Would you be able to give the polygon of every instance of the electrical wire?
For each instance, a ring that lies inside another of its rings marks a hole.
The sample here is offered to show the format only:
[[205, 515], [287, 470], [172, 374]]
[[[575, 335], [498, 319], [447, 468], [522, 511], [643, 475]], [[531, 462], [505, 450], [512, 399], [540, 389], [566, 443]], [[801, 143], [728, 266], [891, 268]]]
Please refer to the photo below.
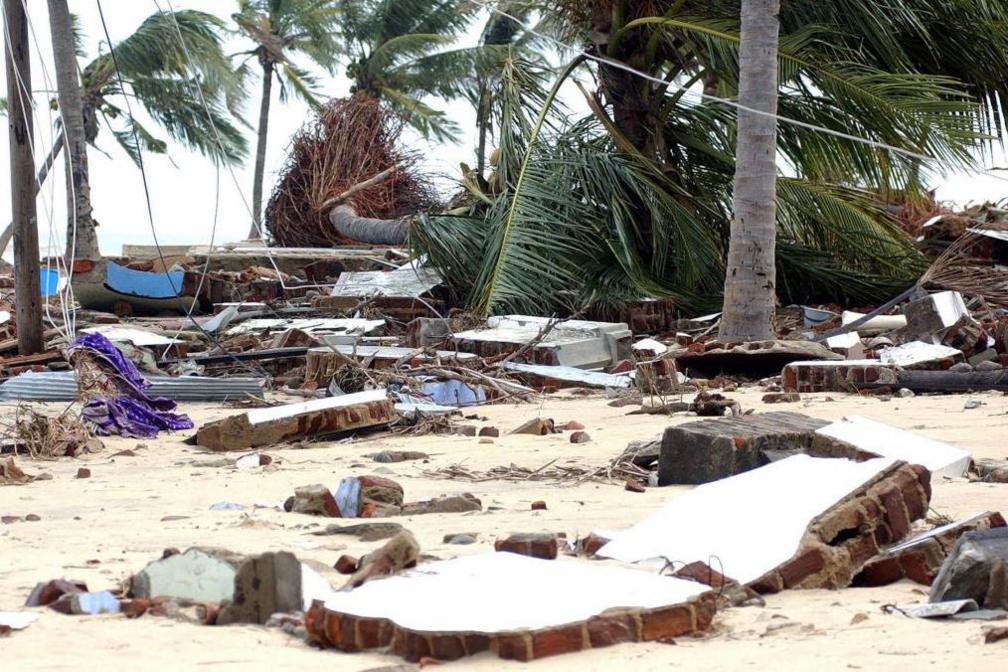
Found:
[[[935, 157], [911, 151], [885, 143], [854, 135], [750, 107], [733, 100], [702, 93], [697, 93], [686, 89], [678, 91], [685, 95], [698, 96], [703, 101], [712, 101], [754, 114], [772, 118], [779, 122], [808, 129], [903, 155], [910, 158], [931, 162], [938, 162]], [[592, 53], [526, 26], [521, 19], [483, 0], [470, 0], [473, 4], [478, 5], [512, 21], [519, 27], [526, 32], [593, 61], [621, 70], [666, 87], [670, 82], [639, 70], [619, 61]]]
[[[22, 107], [22, 118], [26, 126], [30, 125], [33, 129], [39, 127], [38, 118], [33, 98], [21, 72], [14, 62], [11, 46], [11, 36], [4, 14], [4, 31], [6, 48], [11, 60], [20, 98], [31, 108], [31, 121], [24, 104]], [[46, 270], [52, 271], [53, 221], [54, 188], [50, 182], [51, 196], [49, 202], [43, 201], [43, 211], [48, 220], [50, 236]], [[71, 343], [72, 339], [71, 331], [64, 332], [52, 317], [48, 300], [42, 301], [45, 315], [51, 327]], [[26, 24], [35, 43], [36, 49], [41, 57], [41, 51], [27, 7], [22, 0], [22, 5], [26, 19]], [[57, 292], [64, 320], [64, 328], [73, 322], [68, 315], [64, 297]], [[28, 145], [33, 164], [37, 164], [37, 157], [33, 141]], [[37, 176], [33, 176], [38, 188], [36, 192], [41, 194], [43, 187]], [[43, 59], [42, 63], [43, 73], [48, 85], [48, 72]], [[56, 141], [51, 137], [50, 141], [50, 151], [47, 155], [51, 155]], [[49, 110], [50, 136], [52, 132], [52, 114]], [[61, 257], [57, 257], [57, 274], [59, 272]]]
[[143, 155], [137, 134], [130, 98], [126, 92], [114, 46], [109, 33], [103, 9], [101, 0], [96, 0], [96, 4], [105, 37], [108, 45], [121, 95], [124, 97], [131, 132], [137, 152], [138, 164], [140, 168], [148, 218], [154, 242], [162, 267], [182, 311], [193, 325], [218, 348], [233, 359], [237, 363], [257, 376], [264, 375], [264, 370], [257, 371], [235, 356], [222, 345], [214, 335], [204, 329], [186, 308], [181, 297], [181, 287], [176, 287], [175, 281], [170, 274], [158, 239], [151, 203], [150, 192], [143, 159]]

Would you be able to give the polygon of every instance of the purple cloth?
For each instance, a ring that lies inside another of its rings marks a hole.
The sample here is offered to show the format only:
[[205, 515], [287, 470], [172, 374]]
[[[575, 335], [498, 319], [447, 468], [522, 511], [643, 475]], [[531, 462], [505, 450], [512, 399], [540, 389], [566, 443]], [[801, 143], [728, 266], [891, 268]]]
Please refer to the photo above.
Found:
[[113, 398], [96, 398], [87, 402], [82, 411], [82, 418], [94, 426], [97, 434], [106, 435], [116, 434], [129, 438], [154, 438], [162, 430], [192, 429], [194, 425], [187, 415], [175, 413], [176, 403], [166, 398], [152, 397], [147, 393], [149, 385], [135, 365], [128, 359], [102, 334], [95, 333], [79, 336], [72, 349], [88, 350], [119, 390], [119, 395]]

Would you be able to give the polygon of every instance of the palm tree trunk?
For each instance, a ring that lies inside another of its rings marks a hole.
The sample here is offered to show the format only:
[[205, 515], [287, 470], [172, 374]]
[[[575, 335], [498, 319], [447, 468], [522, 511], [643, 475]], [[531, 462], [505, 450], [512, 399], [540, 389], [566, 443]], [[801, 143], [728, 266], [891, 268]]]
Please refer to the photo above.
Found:
[[[64, 136], [63, 131], [61, 128], [54, 141], [53, 147], [40, 168], [37, 174], [35, 188], [35, 194], [37, 195], [41, 189], [41, 185], [46, 179], [51, 168], [64, 146]], [[13, 224], [11, 221], [0, 234], [0, 257], [4, 254], [12, 239], [13, 233]]]
[[338, 233], [344, 237], [359, 242], [376, 245], [402, 245], [407, 243], [410, 217], [404, 217], [397, 219], [381, 219], [362, 217], [358, 216], [352, 207], [345, 205], [339, 205], [331, 210], [329, 217], [331, 222]]
[[249, 239], [255, 239], [262, 238], [262, 207], [264, 172], [269, 112], [270, 106], [273, 69], [273, 62], [266, 59], [263, 63], [263, 82], [262, 97], [259, 117], [257, 149], [254, 174], [253, 197], [253, 223], [248, 236]]
[[739, 104], [753, 110], [739, 109], [738, 118], [734, 199], [720, 336], [721, 340], [744, 341], [772, 339], [776, 296], [775, 291], [776, 275], [775, 258], [776, 118], [777, 104], [777, 59], [780, 0], [743, 0], [741, 4], [741, 26]]
[[67, 197], [68, 219], [66, 256], [80, 259], [95, 260], [101, 258], [91, 208], [86, 138], [84, 131], [83, 110], [70, 14], [66, 0], [48, 0], [60, 113], [68, 144], [67, 163]]

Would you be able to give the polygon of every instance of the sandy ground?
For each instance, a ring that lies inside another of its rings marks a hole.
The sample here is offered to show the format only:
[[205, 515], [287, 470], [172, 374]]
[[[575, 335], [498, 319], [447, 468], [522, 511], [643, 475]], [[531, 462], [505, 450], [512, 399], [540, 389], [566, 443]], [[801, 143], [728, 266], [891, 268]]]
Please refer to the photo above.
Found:
[[[299, 485], [321, 482], [333, 487], [347, 474], [379, 473], [402, 482], [408, 500], [468, 491], [483, 499], [484, 513], [416, 516], [396, 519], [414, 532], [426, 553], [441, 558], [488, 550], [497, 535], [517, 531], [564, 531], [571, 539], [595, 529], [623, 529], [685, 490], [677, 487], [649, 489], [645, 494], [626, 492], [620, 484], [442, 480], [425, 474], [458, 462], [475, 471], [511, 464], [534, 468], [550, 463], [591, 467], [606, 464], [632, 440], [656, 437], [667, 424], [694, 420], [690, 417], [625, 416], [629, 408], [609, 408], [605, 399], [552, 396], [535, 405], [503, 405], [478, 409], [502, 434], [535, 415], [584, 422], [593, 441], [575, 446], [566, 437], [501, 436], [491, 445], [458, 436], [378, 436], [342, 442], [319, 443], [304, 449], [267, 449], [279, 465], [247, 471], [198, 464], [220, 456], [183, 444], [184, 434], [147, 442], [133, 457], [111, 457], [114, 452], [138, 446], [136, 440], [110, 439], [101, 453], [51, 462], [17, 459], [28, 473], [50, 472], [54, 479], [0, 488], [0, 514], [37, 514], [42, 520], [0, 525], [0, 610], [19, 610], [34, 583], [60, 577], [85, 580], [93, 591], [114, 587], [168, 548], [210, 545], [251, 553], [283, 549], [330, 566], [343, 552], [359, 555], [378, 545], [343, 536], [311, 536], [329, 521], [255, 506], [281, 503]], [[1005, 670], [1008, 642], [985, 646], [980, 622], [930, 622], [881, 613], [883, 604], [927, 601], [923, 588], [907, 581], [886, 588], [833, 591], [790, 591], [768, 598], [766, 606], [720, 611], [709, 633], [670, 644], [630, 644], [540, 660], [528, 666], [542, 670], [682, 669], [913, 670], [969, 667], [974, 670]], [[71, 617], [42, 609], [37, 623], [2, 640], [4, 669], [31, 670], [79, 668], [82, 663], [93, 669], [299, 669], [364, 670], [403, 662], [394, 656], [320, 651], [281, 631], [249, 626], [202, 627], [165, 618]], [[974, 395], [985, 405], [964, 411], [964, 396], [920, 397], [888, 401], [840, 395], [809, 395], [802, 403], [765, 408], [756, 390], [732, 393], [747, 409], [800, 411], [829, 420], [856, 413], [964, 447], [978, 457], [1008, 457], [1008, 395]], [[934, 484], [933, 509], [954, 518], [983, 510], [1008, 511], [1008, 486], [945, 479]], [[431, 459], [381, 466], [362, 456], [383, 449], [421, 450]], [[519, 667], [486, 654], [451, 664], [453, 669], [484, 670]], [[221, 407], [188, 405], [185, 409], [198, 423], [234, 412]], [[478, 532], [478, 543], [466, 546], [442, 544], [445, 533]], [[215, 511], [210, 505], [224, 501], [243, 505], [242, 511]], [[531, 501], [546, 500], [549, 510], [530, 512]], [[79, 466], [91, 468], [91, 479], [74, 479]]]

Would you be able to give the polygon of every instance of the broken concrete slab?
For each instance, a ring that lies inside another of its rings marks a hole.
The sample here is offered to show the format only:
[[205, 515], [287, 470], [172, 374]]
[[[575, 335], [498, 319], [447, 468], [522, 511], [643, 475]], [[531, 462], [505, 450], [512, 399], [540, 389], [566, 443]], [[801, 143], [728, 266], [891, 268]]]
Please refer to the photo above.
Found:
[[973, 515], [961, 520], [940, 526], [888, 548], [870, 561], [853, 580], [852, 586], [882, 586], [907, 578], [923, 585], [931, 585], [959, 538], [967, 532], [1007, 526], [1005, 520], [999, 512], [986, 512]]
[[415, 566], [420, 556], [420, 546], [411, 532], [407, 530], [401, 530], [378, 549], [362, 557], [358, 562], [356, 570], [344, 585], [344, 590], [351, 587], [357, 588], [373, 578], [390, 575]]
[[716, 608], [708, 586], [646, 572], [579, 561], [545, 561], [510, 553], [487, 553], [425, 564], [417, 569], [338, 594], [324, 602], [313, 605], [306, 616], [306, 626], [314, 642], [349, 652], [384, 647], [412, 662], [427, 657], [448, 661], [488, 651], [502, 658], [524, 661], [625, 642], [666, 640], [708, 629]]
[[825, 338], [825, 345], [833, 352], [848, 360], [855, 359], [863, 359], [865, 356], [865, 350], [858, 332], [854, 331], [847, 333]]
[[634, 383], [631, 374], [611, 374], [566, 366], [554, 366], [530, 364], [518, 362], [507, 362], [503, 368], [520, 374], [525, 383], [539, 388], [548, 387], [555, 387], [559, 388], [570, 387], [610, 388], [628, 388]]
[[814, 430], [818, 435], [834, 438], [852, 445], [865, 454], [886, 457], [924, 466], [936, 476], [960, 477], [964, 475], [972, 459], [970, 453], [945, 443], [934, 440], [882, 423], [857, 416], [850, 416]]
[[193, 547], [182, 553], [176, 553], [149, 563], [145, 568], [133, 576], [130, 583], [130, 596], [138, 598], [152, 598], [162, 596], [193, 600], [199, 602], [218, 602], [231, 599], [234, 591], [235, 575], [244, 556], [224, 549], [201, 547]]
[[217, 451], [247, 449], [302, 438], [313, 438], [386, 425], [396, 418], [393, 404], [384, 390], [372, 390], [352, 394], [272, 407], [252, 409], [244, 413], [205, 424], [196, 433], [196, 444]]
[[810, 341], [776, 340], [726, 344], [716, 341], [690, 346], [687, 350], [674, 355], [678, 368], [690, 375], [692, 369], [706, 374], [715, 375], [726, 373], [738, 373], [750, 376], [759, 377], [780, 371], [782, 367], [794, 361], [841, 360], [842, 356], [835, 353], [821, 344]]
[[795, 455], [750, 471], [700, 486], [676, 498], [628, 530], [614, 536], [597, 554], [625, 562], [653, 562], [664, 567], [664, 557], [686, 563], [719, 561], [718, 572], [763, 594], [787, 588], [844, 588], [878, 551], [878, 545], [903, 539], [909, 534], [911, 522], [924, 516], [930, 499], [930, 474], [922, 467], [882, 458], [863, 461]]
[[880, 350], [879, 359], [883, 365], [898, 367], [904, 369], [935, 370], [945, 370], [964, 359], [963, 353], [957, 349], [938, 344], [928, 343], [921, 341], [911, 341], [901, 345]]
[[813, 432], [829, 423], [797, 413], [785, 412], [775, 412], [763, 414], [692, 422], [666, 428], [662, 438], [659, 459], [658, 485], [706, 483], [754, 469], [770, 462], [770, 453], [781, 453], [788, 455], [812, 450]]
[[368, 522], [348, 525], [330, 524], [324, 530], [313, 532], [314, 536], [343, 535], [356, 536], [362, 541], [376, 541], [391, 538], [404, 529], [400, 523], [390, 522]]
[[933, 582], [929, 596], [929, 602], [938, 602], [961, 599], [974, 599], [980, 607], [1008, 609], [1008, 527], [998, 527], [990, 529], [968, 532], [961, 536]]
[[543, 336], [552, 321], [548, 318], [518, 315], [488, 317], [487, 327], [454, 333], [449, 343], [458, 350], [486, 357], [510, 354], [533, 342], [537, 342], [519, 359], [529, 363], [553, 366], [569, 366], [579, 368], [597, 368], [632, 358], [631, 347], [632, 334], [625, 323], [616, 323], [569, 320], [559, 322]]

